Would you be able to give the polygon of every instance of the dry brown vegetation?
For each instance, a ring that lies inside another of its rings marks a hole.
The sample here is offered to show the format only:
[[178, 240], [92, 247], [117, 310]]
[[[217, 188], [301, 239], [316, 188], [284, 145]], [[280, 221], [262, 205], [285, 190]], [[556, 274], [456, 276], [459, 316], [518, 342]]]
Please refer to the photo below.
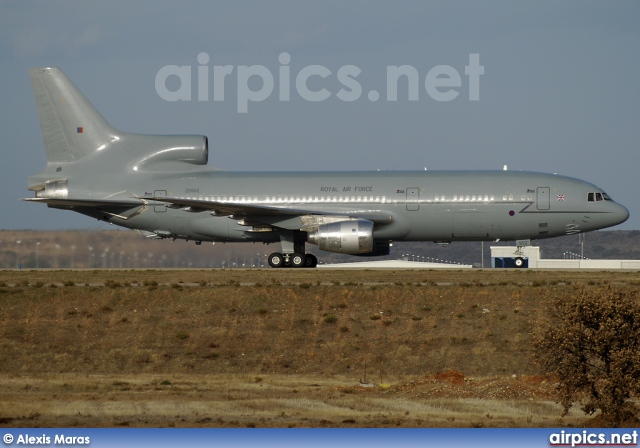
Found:
[[[251, 270], [222, 270], [0, 271], [0, 423], [11, 426], [233, 426], [556, 426], [585, 424], [585, 416], [578, 410], [561, 419], [553, 382], [540, 376], [540, 369], [532, 360], [532, 334], [550, 319], [548, 311], [553, 295], [571, 294], [578, 285], [588, 288], [604, 284], [635, 290], [640, 284], [639, 272], [568, 272], [515, 270], [431, 271], [336, 271], [255, 269]], [[361, 380], [375, 387], [362, 387]]]
[[547, 372], [559, 378], [559, 388], [560, 401], [566, 411], [577, 401], [581, 402], [583, 412], [590, 414], [601, 412], [601, 423], [611, 427], [623, 424], [638, 425], [640, 410], [632, 398], [640, 393], [640, 360], [638, 356], [640, 349], [640, 304], [637, 292], [620, 290], [609, 285], [600, 289], [580, 290], [568, 297], [564, 296], [554, 301], [554, 314], [563, 316], [563, 324], [551, 326], [542, 333], [535, 343], [534, 356]]

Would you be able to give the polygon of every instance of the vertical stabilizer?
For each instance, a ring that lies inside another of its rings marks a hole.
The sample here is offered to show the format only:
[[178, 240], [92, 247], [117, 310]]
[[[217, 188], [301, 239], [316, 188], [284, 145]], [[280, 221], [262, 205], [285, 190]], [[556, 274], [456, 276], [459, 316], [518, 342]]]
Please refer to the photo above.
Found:
[[48, 162], [71, 162], [108, 147], [112, 143], [120, 139], [120, 132], [112, 127], [108, 123], [60, 69], [56, 68], [43, 67], [30, 69], [30, 75], [47, 158]]

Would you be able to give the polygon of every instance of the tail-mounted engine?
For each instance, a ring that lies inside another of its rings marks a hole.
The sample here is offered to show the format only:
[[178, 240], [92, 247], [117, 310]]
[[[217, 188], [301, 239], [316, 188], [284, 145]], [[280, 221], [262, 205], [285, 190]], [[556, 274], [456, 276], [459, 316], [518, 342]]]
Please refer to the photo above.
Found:
[[166, 136], [144, 136], [132, 135], [131, 139], [133, 147], [137, 146], [137, 139], [143, 136], [143, 141], [140, 146], [151, 148], [147, 153], [134, 162], [134, 170], [143, 169], [160, 162], [180, 162], [198, 165], [206, 165], [208, 160], [208, 140], [206, 136], [201, 136], [197, 135], [191, 136], [186, 135]]
[[318, 226], [317, 230], [308, 233], [307, 241], [312, 244], [318, 245], [321, 250], [337, 253], [352, 254], [362, 254], [372, 252], [374, 243], [373, 236], [373, 222], [366, 220], [361, 219], [357, 220], [351, 220], [322, 224]]

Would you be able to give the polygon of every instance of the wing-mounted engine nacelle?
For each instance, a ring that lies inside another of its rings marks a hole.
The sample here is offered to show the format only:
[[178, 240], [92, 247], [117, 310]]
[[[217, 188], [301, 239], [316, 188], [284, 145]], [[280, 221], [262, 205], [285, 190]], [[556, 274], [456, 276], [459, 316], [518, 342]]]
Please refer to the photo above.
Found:
[[312, 244], [318, 245], [321, 250], [337, 253], [352, 254], [362, 254], [372, 252], [374, 243], [373, 236], [373, 222], [366, 220], [361, 219], [357, 220], [348, 220], [318, 225], [318, 229], [308, 233], [307, 241]]
[[355, 254], [356, 256], [369, 257], [385, 256], [390, 254], [392, 245], [391, 242], [383, 240], [384, 241], [378, 240], [374, 240], [374, 243], [372, 251], [367, 253]]

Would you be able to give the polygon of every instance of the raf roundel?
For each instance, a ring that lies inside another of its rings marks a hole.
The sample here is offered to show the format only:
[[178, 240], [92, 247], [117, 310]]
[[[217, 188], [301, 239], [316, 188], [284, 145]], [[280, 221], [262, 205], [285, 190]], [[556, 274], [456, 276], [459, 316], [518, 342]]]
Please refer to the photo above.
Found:
[[514, 210], [510, 210], [509, 213], [510, 216], [514, 216], [515, 215], [515, 211]]

